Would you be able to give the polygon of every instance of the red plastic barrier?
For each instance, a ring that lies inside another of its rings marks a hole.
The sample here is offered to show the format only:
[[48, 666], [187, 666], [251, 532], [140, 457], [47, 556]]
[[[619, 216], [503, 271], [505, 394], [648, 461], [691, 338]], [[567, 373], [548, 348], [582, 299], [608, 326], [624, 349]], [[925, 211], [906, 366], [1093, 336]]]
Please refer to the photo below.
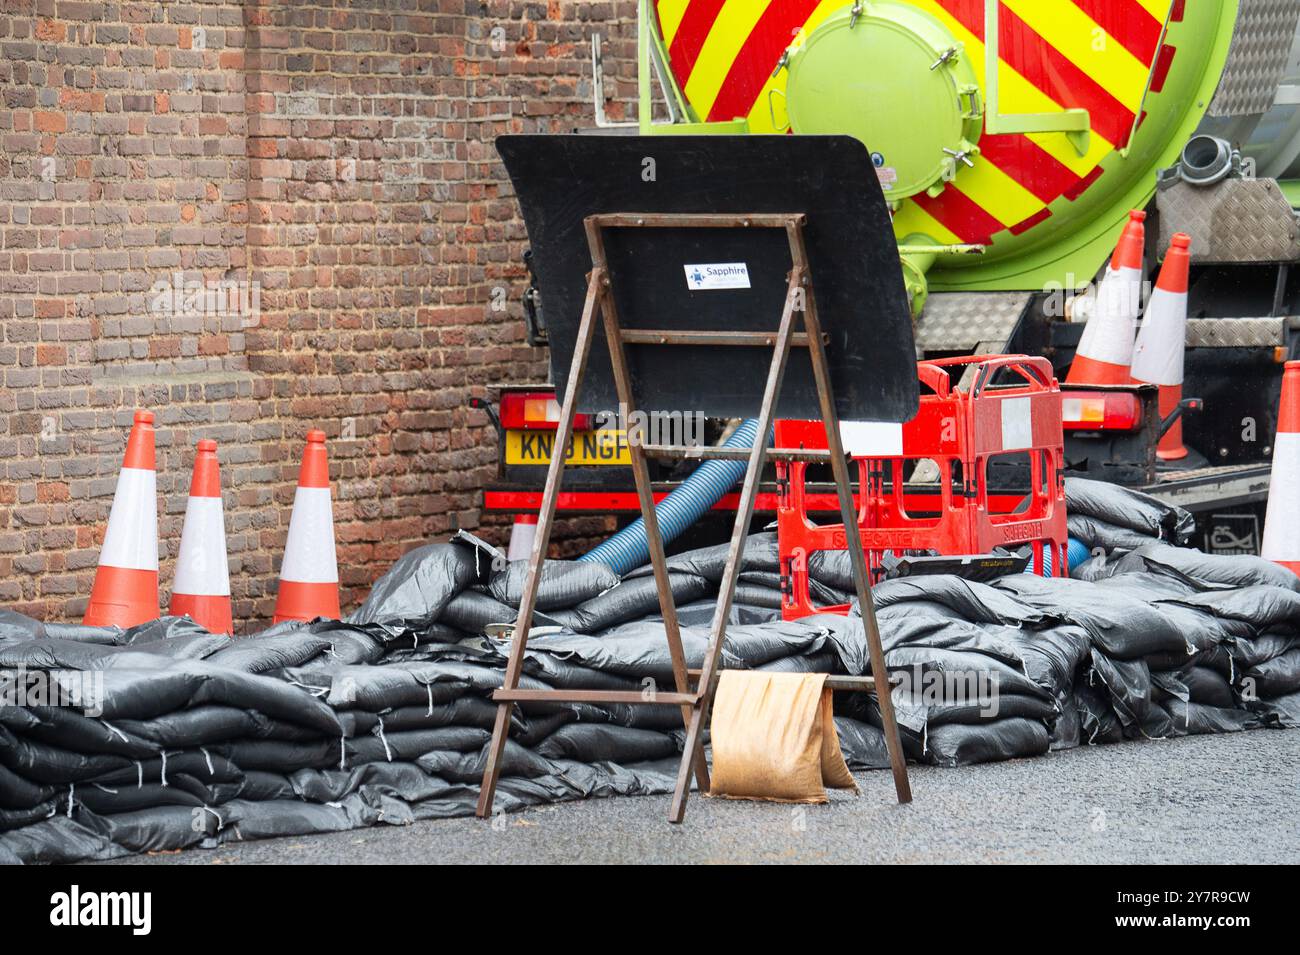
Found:
[[[1047, 559], [1055, 575], [1067, 575], [1061, 399], [1058, 384], [1046, 359], [1020, 355], [957, 357], [918, 364], [923, 391], [917, 416], [903, 426], [902, 456], [854, 458], [859, 471], [858, 524], [874, 581], [880, 577], [883, 554], [935, 550], [946, 556], [988, 553], [995, 547], [1033, 546], [1033, 569], [1041, 575]], [[807, 515], [807, 463], [779, 463], [778, 533], [785, 595], [783, 609], [786, 620], [821, 612], [847, 612], [848, 606], [814, 607], [809, 590], [808, 561], [815, 552], [847, 549], [844, 524], [816, 524]], [[824, 427], [820, 421], [781, 420], [776, 423], [776, 447], [825, 449]], [[1027, 493], [1012, 495], [990, 491], [989, 466], [1014, 467], [1028, 479]], [[953, 379], [964, 375], [969, 384], [965, 390]]]

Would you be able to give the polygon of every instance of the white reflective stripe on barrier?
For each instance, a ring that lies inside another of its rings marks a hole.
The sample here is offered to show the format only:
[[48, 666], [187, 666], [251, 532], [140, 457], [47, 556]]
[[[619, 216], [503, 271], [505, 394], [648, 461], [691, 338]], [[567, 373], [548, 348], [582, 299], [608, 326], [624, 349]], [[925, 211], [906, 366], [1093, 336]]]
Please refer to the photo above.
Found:
[[1186, 322], [1187, 294], [1157, 290], [1153, 295], [1146, 312], [1134, 346], [1130, 374], [1139, 381], [1165, 386], [1182, 385], [1184, 375], [1184, 354], [1186, 346]]
[[326, 488], [300, 487], [296, 491], [294, 503], [281, 571], [281, 579], [306, 583], [337, 583], [338, 579], [334, 540], [330, 491]]
[[903, 427], [901, 423], [891, 422], [849, 421], [845, 420], [840, 422], [840, 432], [844, 451], [850, 455], [863, 456], [897, 457], [903, 454]]
[[1008, 451], [1029, 448], [1033, 443], [1033, 438], [1031, 397], [1027, 396], [1001, 399], [1001, 450]]
[[1261, 556], [1273, 561], [1300, 561], [1300, 433], [1277, 433], [1272, 460], [1272, 470]]
[[222, 502], [221, 498], [191, 497], [188, 502], [177, 559], [173, 593], [200, 596], [228, 596], [230, 592]]
[[152, 470], [123, 468], [120, 472], [110, 513], [108, 528], [99, 560], [99, 564], [121, 568], [154, 571], [158, 570], [158, 550], [156, 473]]

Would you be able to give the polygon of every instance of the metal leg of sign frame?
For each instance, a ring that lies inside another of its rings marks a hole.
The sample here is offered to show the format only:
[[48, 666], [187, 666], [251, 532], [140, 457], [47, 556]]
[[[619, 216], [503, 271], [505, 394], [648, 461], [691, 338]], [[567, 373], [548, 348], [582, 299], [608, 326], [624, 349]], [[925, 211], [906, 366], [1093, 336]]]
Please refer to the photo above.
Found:
[[[680, 706], [687, 736], [668, 819], [681, 823], [693, 778], [704, 792], [710, 785], [702, 738], [717, 682], [725, 633], [740, 570], [741, 559], [766, 459], [829, 462], [834, 474], [842, 520], [848, 528], [857, 524], [848, 464], [844, 454], [822, 331], [819, 323], [803, 236], [805, 217], [800, 214], [709, 215], [666, 214], [609, 214], [587, 217], [586, 230], [593, 264], [547, 475], [527, 577], [502, 688], [493, 693], [498, 706], [476, 813], [483, 819], [491, 814], [513, 707], [516, 702], [555, 701]], [[696, 345], [773, 348], [773, 354], [758, 415], [758, 439], [751, 450], [630, 444], [630, 456], [671, 658], [675, 686], [672, 692], [519, 689], [519, 681], [563, 472], [565, 448], [571, 440], [578, 396], [599, 319], [603, 320], [618, 396], [630, 415], [635, 407], [625, 345]], [[787, 232], [792, 262], [780, 324], [774, 332], [622, 329], [618, 320], [603, 239], [604, 228], [781, 228]], [[698, 677], [687, 669], [646, 460], [648, 455], [744, 460], [747, 466], [704, 661]], [[859, 534], [846, 536], [869, 650], [871, 676], [835, 678], [835, 689], [885, 689], [877, 694], [898, 802], [911, 802], [910, 785], [890, 695], [889, 681], [875, 615], [864, 548]], [[791, 347], [808, 348], [819, 393], [828, 451], [771, 450], [767, 447]], [[794, 327], [802, 314], [804, 331]]]

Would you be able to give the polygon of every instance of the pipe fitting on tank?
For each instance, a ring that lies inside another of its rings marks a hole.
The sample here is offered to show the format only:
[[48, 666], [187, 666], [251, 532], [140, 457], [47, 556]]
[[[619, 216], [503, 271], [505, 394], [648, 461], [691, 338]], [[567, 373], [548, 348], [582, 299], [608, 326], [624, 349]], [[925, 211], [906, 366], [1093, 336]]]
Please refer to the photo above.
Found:
[[1241, 156], [1231, 143], [1219, 137], [1206, 134], [1196, 134], [1189, 139], [1181, 154], [1178, 167], [1178, 176], [1191, 185], [1208, 186], [1223, 180], [1240, 167]]

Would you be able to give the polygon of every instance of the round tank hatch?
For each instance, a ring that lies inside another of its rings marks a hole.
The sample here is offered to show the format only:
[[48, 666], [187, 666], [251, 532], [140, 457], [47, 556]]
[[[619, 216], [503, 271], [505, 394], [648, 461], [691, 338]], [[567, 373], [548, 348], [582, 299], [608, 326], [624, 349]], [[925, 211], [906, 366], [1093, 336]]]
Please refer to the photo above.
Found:
[[849, 134], [862, 141], [871, 152], [886, 199], [896, 201], [927, 190], [936, 195], [955, 175], [960, 164], [971, 165], [982, 126], [982, 110], [976, 78], [963, 48], [942, 23], [917, 8], [891, 1], [860, 2], [827, 18], [789, 55], [786, 91], [791, 128], [797, 134]]

